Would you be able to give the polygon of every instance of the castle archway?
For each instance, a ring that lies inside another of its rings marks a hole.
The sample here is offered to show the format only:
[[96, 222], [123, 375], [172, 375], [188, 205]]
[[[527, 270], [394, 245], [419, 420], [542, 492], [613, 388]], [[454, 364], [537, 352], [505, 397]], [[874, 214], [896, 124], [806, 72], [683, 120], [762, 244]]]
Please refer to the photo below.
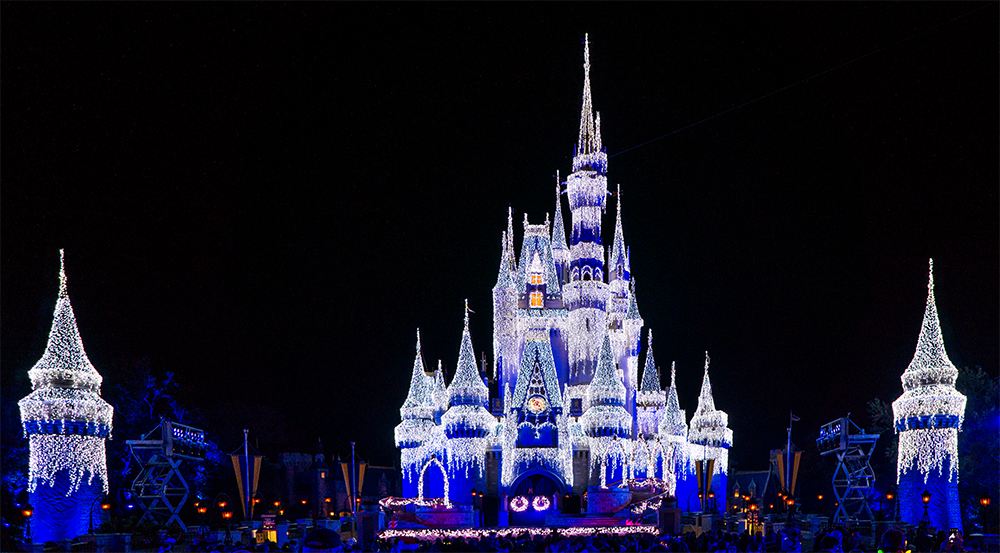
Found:
[[515, 527], [537, 527], [544, 526], [546, 516], [552, 513], [555, 508], [554, 501], [554, 496], [560, 497], [566, 493], [566, 486], [560, 477], [549, 471], [541, 469], [536, 469], [527, 472], [518, 477], [509, 489], [508, 500], [508, 525]]

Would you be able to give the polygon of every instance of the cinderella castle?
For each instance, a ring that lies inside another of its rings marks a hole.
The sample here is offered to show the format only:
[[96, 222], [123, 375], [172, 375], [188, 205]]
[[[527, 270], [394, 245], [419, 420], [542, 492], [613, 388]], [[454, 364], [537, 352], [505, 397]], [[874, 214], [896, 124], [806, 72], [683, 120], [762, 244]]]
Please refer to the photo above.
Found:
[[[498, 275], [493, 291], [493, 374], [484, 376], [476, 364], [466, 313], [457, 368], [447, 387], [441, 368], [430, 372], [424, 363], [418, 334], [410, 387], [395, 434], [404, 472], [404, 495], [422, 503], [469, 504], [482, 493], [502, 498], [501, 510], [511, 510], [511, 525], [530, 524], [527, 518], [552, 508], [552, 498], [587, 494], [587, 511], [611, 514], [629, 504], [629, 487], [645, 483], [683, 502], [698, 489], [696, 473], [711, 477], [704, 487], [725, 495], [728, 452], [733, 440], [726, 413], [714, 407], [707, 354], [697, 408], [690, 422], [679, 405], [673, 366], [669, 387], [664, 391], [653, 355], [651, 330], [644, 335], [622, 223], [621, 194], [616, 196], [614, 232], [610, 248], [605, 246], [601, 221], [606, 212], [608, 156], [601, 139], [600, 115], [593, 112], [590, 85], [589, 43], [585, 40], [583, 97], [579, 134], [570, 175], [563, 181], [557, 177], [554, 220], [532, 225], [524, 216], [522, 245], [516, 250], [512, 213], [502, 237]], [[564, 206], [569, 208], [569, 235], [564, 220]]]

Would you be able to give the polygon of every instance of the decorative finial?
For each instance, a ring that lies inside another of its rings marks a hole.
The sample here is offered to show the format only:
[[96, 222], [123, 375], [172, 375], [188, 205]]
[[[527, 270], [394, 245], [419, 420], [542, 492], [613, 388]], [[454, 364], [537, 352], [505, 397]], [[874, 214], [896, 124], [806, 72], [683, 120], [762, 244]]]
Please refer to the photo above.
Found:
[[60, 257], [60, 270], [59, 279], [60, 283], [59, 288], [59, 298], [68, 297], [67, 287], [66, 282], [67, 282], [65, 270], [64, 257], [64, 249], [59, 249]]
[[560, 173], [558, 169], [555, 176], [556, 180], [556, 190], [557, 202], [558, 202], [560, 194], [561, 194], [561, 182]]
[[524, 228], [527, 229], [528, 225], [529, 225], [527, 213], [524, 213], [523, 224]]
[[467, 299], [465, 299], [465, 303], [464, 326], [464, 332], [469, 334], [469, 314], [472, 312], [469, 308]]
[[620, 222], [621, 206], [621, 197], [620, 184], [621, 183], [617, 184], [617, 203], [616, 201], [617, 217]]
[[930, 291], [933, 291], [934, 286], [933, 271], [933, 260], [931, 257], [929, 260], [929, 278], [928, 287]]
[[708, 351], [706, 349], [705, 356], [705, 364], [704, 366], [706, 375], [709, 369], [710, 358], [708, 354]]
[[417, 353], [420, 353], [421, 347], [420, 335], [420, 331], [419, 326], [416, 330], [416, 338], [417, 336], [416, 343], [416, 347]]
[[651, 327], [648, 332], [648, 348], [652, 349], [652, 345], [653, 333]]
[[589, 73], [590, 66], [589, 53], [589, 37], [588, 33], [585, 33], [585, 40], [584, 61], [584, 65], [585, 71]]
[[676, 362], [672, 360], [671, 369], [671, 388], [676, 388], [676, 372], [675, 368]]

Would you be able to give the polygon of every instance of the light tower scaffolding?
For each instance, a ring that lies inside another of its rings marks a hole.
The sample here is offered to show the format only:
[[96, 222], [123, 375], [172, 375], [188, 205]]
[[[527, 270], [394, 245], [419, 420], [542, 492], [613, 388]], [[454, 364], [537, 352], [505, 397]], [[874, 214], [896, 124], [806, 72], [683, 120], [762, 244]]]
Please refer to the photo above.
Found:
[[[869, 497], [874, 486], [875, 476], [870, 464], [870, 459], [875, 447], [879, 434], [869, 434], [852, 422], [848, 415], [822, 426], [817, 443], [821, 455], [836, 454], [838, 461], [832, 480], [832, 484], [838, 505], [833, 523], [850, 521], [855, 522], [872, 521], [873, 517], [869, 502]], [[851, 425], [856, 429], [858, 433], [851, 433]]]
[[[188, 530], [178, 514], [190, 495], [190, 488], [179, 469], [184, 461], [204, 461], [206, 447], [204, 431], [161, 418], [160, 424], [140, 439], [126, 441], [131, 453], [141, 467], [140, 473], [133, 482], [131, 490], [135, 499], [143, 510], [143, 517], [159, 524], [168, 525], [175, 521], [183, 531]], [[153, 438], [159, 429], [159, 438]]]

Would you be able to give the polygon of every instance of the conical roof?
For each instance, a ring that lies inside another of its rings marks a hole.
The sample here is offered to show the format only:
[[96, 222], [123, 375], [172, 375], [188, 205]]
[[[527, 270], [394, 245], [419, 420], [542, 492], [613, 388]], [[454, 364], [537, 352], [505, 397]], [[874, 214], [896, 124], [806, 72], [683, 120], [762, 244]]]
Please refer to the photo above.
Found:
[[464, 326], [456, 372], [448, 389], [450, 405], [474, 403], [486, 405], [488, 401], [488, 388], [481, 377], [477, 368], [469, 328], [469, 314], [468, 303], [466, 299]]
[[659, 375], [655, 365], [655, 360], [652, 345], [652, 332], [650, 328], [648, 335], [647, 355], [646, 356], [642, 380], [640, 386], [640, 391], [645, 392], [658, 392], [662, 391], [660, 387], [659, 379]]
[[568, 251], [568, 243], [566, 237], [564, 221], [561, 208], [561, 185], [559, 182], [559, 176], [557, 171], [556, 196], [556, 206], [552, 232], [551, 244], [554, 251], [559, 250], [564, 250]]
[[922, 325], [914, 357], [901, 378], [905, 389], [911, 389], [920, 385], [925, 385], [930, 381], [935, 383], [944, 381], [949, 384], [953, 384], [958, 371], [948, 357], [943, 341], [936, 305], [934, 292], [933, 261], [932, 258], [929, 262], [928, 293]]
[[617, 191], [616, 214], [615, 232], [614, 233], [613, 244], [610, 261], [611, 269], [617, 271], [619, 264], [622, 268], [622, 274], [617, 274], [615, 278], [624, 278], [624, 269], [627, 263], [627, 253], [625, 248], [621, 216], [621, 191], [619, 185]]
[[587, 392], [591, 405], [604, 404], [615, 404], [620, 405], [624, 404], [626, 391], [613, 356], [609, 335], [605, 334], [599, 354], [598, 365], [593, 378], [588, 387]]
[[631, 289], [629, 295], [629, 305], [625, 316], [625, 320], [640, 320], [642, 319], [638, 309], [635, 291], [635, 281], [631, 280]]
[[42, 357], [28, 372], [33, 390], [53, 386], [61, 388], [71, 388], [100, 393], [102, 378], [90, 361], [85, 351], [68, 294], [63, 250], [60, 250], [60, 284], [58, 297], [46, 349]]
[[401, 415], [404, 419], [409, 418], [433, 418], [433, 390], [429, 385], [428, 378], [426, 374], [422, 355], [419, 329], [417, 329], [416, 350], [414, 363], [412, 368], [410, 389], [401, 409]]
[[660, 423], [659, 432], [661, 436], [667, 436], [686, 437], [688, 433], [685, 411], [679, 408], [679, 401], [676, 388], [676, 370], [675, 363], [672, 362], [671, 369], [671, 384], [667, 391], [666, 400], [665, 413]]
[[716, 447], [729, 448], [732, 444], [732, 432], [728, 427], [728, 414], [715, 408], [711, 385], [708, 372], [710, 359], [706, 351], [705, 370], [697, 408], [692, 418], [689, 431], [689, 439], [692, 443]]

